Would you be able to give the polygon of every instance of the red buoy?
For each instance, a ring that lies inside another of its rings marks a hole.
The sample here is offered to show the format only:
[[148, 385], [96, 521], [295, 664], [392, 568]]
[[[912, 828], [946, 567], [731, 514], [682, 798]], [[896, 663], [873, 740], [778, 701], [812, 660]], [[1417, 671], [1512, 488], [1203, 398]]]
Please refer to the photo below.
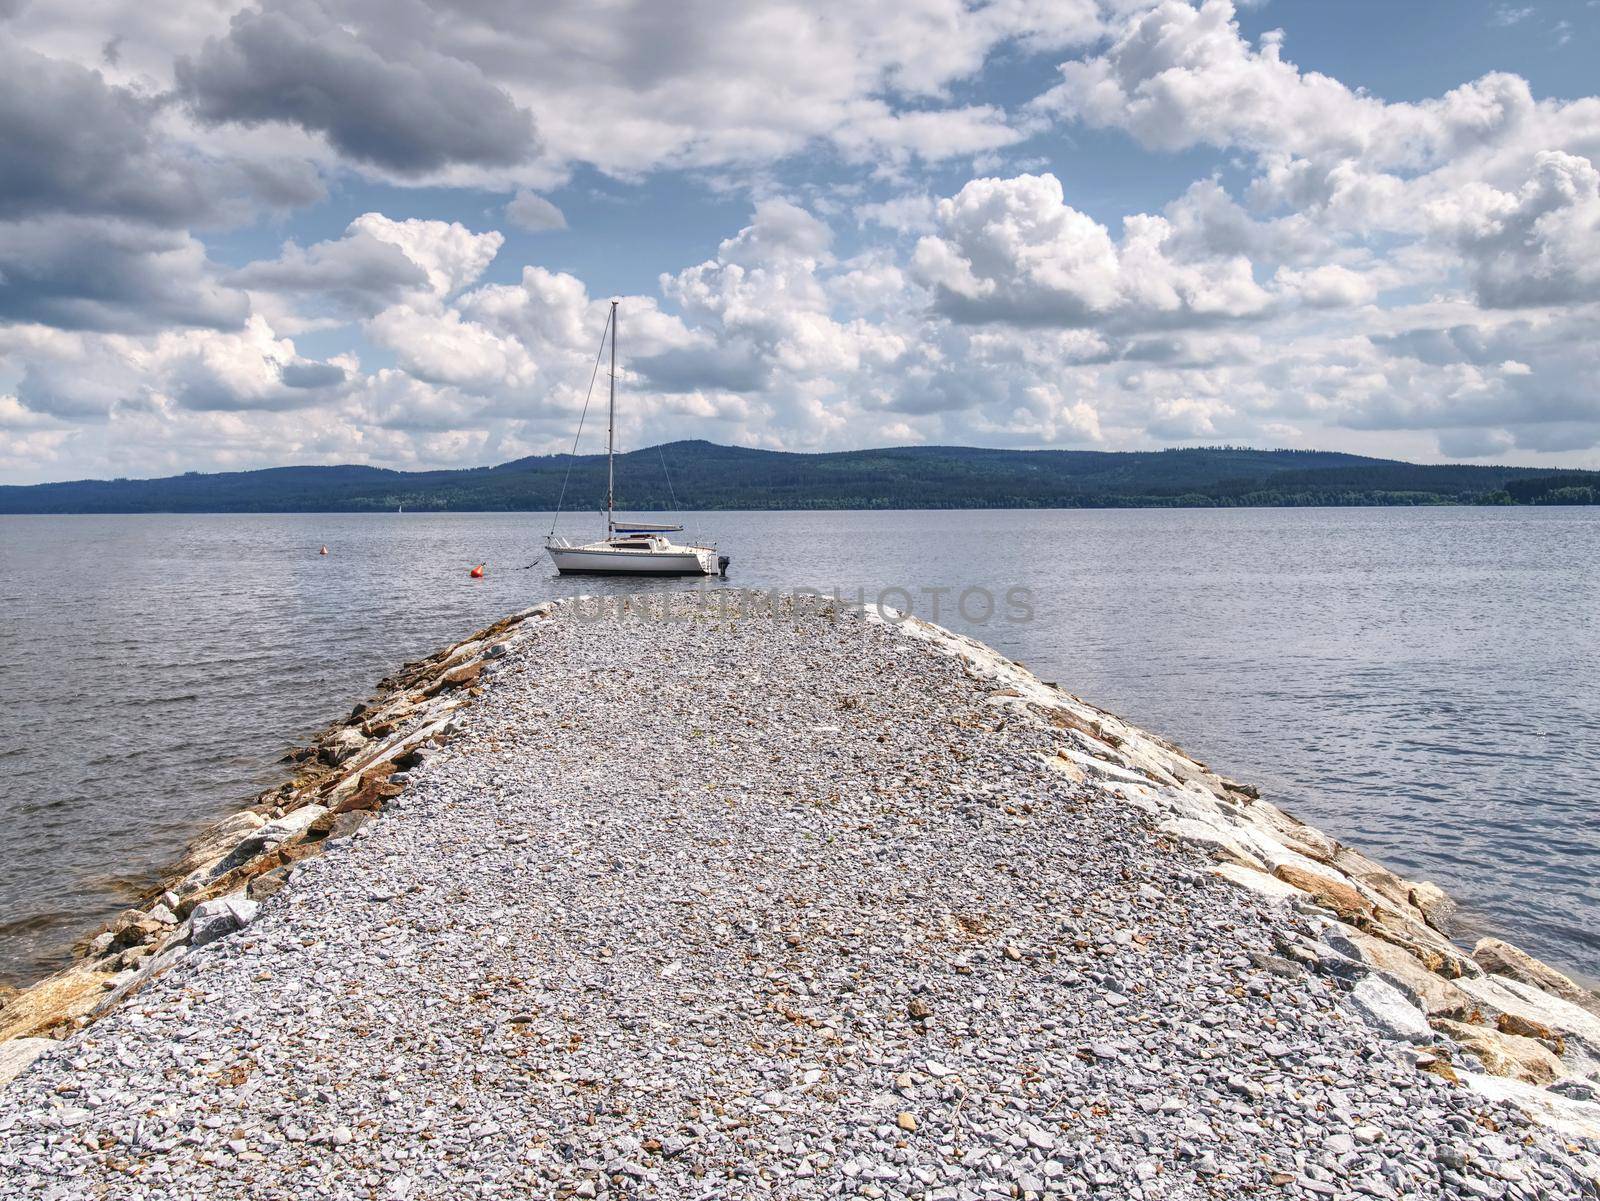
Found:
[[470, 574], [471, 578], [477, 579], [484, 577], [485, 573], [484, 564], [479, 564], [471, 569]]
[[329, 554], [329, 551], [326, 545], [322, 545], [320, 549], [319, 554], [325, 556]]

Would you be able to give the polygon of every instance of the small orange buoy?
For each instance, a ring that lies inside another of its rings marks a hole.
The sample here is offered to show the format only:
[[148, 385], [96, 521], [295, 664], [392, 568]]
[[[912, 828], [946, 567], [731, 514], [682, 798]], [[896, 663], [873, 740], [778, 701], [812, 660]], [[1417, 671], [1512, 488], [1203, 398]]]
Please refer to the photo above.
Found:
[[470, 576], [475, 579], [483, 578], [485, 574], [485, 569], [483, 564], [479, 564], [471, 569]]
[[324, 545], [320, 549], [319, 554], [325, 556], [329, 554], [328, 546]]

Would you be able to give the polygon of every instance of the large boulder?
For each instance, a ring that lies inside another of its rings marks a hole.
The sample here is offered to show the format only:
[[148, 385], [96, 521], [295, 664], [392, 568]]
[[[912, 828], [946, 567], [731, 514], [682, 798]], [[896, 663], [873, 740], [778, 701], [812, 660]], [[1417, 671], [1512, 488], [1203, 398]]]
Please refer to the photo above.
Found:
[[1573, 1138], [1600, 1139], [1600, 1105], [1568, 1097], [1554, 1091], [1509, 1078], [1461, 1071], [1458, 1075], [1459, 1081], [1474, 1092], [1492, 1101], [1513, 1105], [1535, 1120]]
[[335, 766], [360, 753], [368, 744], [368, 740], [363, 736], [358, 728], [344, 727], [330, 734], [319, 743], [318, 757], [322, 763], [330, 767]]
[[1482, 938], [1474, 947], [1472, 957], [1480, 966], [1490, 973], [1529, 984], [1588, 1009], [1592, 1007], [1593, 999], [1588, 992], [1567, 976], [1511, 944], [1495, 938]]
[[202, 947], [250, 924], [259, 910], [259, 904], [243, 896], [231, 895], [203, 902], [194, 909], [190, 916], [191, 928], [190, 945], [196, 948]]
[[28, 988], [9, 1000], [0, 1012], [0, 1040], [42, 1035], [56, 1030], [71, 1023], [73, 1019], [92, 1010], [104, 995], [112, 976], [99, 970], [100, 962], [85, 959], [80, 960]]
[[1509, 1017], [1516, 1021], [1507, 1023], [1507, 1029], [1539, 1027], [1561, 1043], [1561, 1060], [1572, 1073], [1600, 1078], [1600, 1018], [1574, 1003], [1525, 982], [1497, 975], [1486, 975], [1476, 978], [1464, 978], [1457, 983], [1474, 1001], [1485, 1018]]
[[0, 1087], [4, 1087], [24, 1071], [47, 1050], [60, 1045], [57, 1040], [39, 1037], [24, 1037], [10, 1039], [0, 1043]]
[[1400, 991], [1375, 975], [1368, 975], [1357, 982], [1343, 1000], [1348, 1008], [1381, 1033], [1398, 1040], [1424, 1044], [1434, 1041], [1434, 1033], [1421, 1010]]
[[1306, 858], [1325, 864], [1331, 864], [1341, 848], [1337, 840], [1302, 822], [1268, 802], [1260, 802], [1251, 806], [1250, 814], [1257, 823], [1267, 829], [1291, 850]]
[[1483, 1026], [1443, 1019], [1433, 1021], [1434, 1027], [1449, 1036], [1478, 1058], [1488, 1072], [1542, 1086], [1550, 1084], [1565, 1074], [1563, 1063], [1540, 1042], [1532, 1038], [1502, 1032]]
[[1411, 885], [1380, 864], [1354, 849], [1341, 845], [1333, 857], [1332, 865], [1345, 875], [1392, 905], [1402, 908], [1410, 904]]
[[1278, 878], [1263, 871], [1230, 862], [1220, 862], [1211, 867], [1212, 874], [1251, 892], [1274, 899], [1290, 899], [1303, 897], [1300, 890]]
[[1401, 990], [1430, 1018], [1465, 1018], [1476, 1007], [1473, 999], [1453, 982], [1431, 970], [1412, 952], [1390, 942], [1348, 927], [1327, 930], [1323, 936], [1328, 944], [1345, 955], [1365, 962], [1388, 982]]
[[325, 806], [313, 804], [303, 806], [254, 829], [237, 843], [221, 860], [185, 878], [179, 891], [191, 893], [236, 869], [265, 852], [273, 849], [298, 836], [328, 811]]
[[174, 869], [174, 874], [186, 876], [223, 855], [245, 838], [267, 822], [267, 818], [255, 810], [244, 810], [226, 818], [203, 831], [191, 842], [184, 858]]
[[1450, 932], [1450, 923], [1457, 909], [1455, 901], [1443, 890], [1430, 882], [1418, 882], [1412, 884], [1410, 892], [1410, 904], [1423, 915], [1428, 925], [1446, 935]]
[[1335, 913], [1344, 921], [1355, 921], [1371, 913], [1373, 907], [1359, 891], [1348, 883], [1323, 873], [1312, 871], [1291, 863], [1280, 863], [1272, 873], [1285, 882], [1307, 893], [1319, 904]]
[[1419, 913], [1413, 918], [1398, 910], [1380, 906], [1363, 926], [1367, 932], [1409, 952], [1425, 964], [1430, 970], [1452, 978], [1481, 974], [1481, 970], [1442, 934], [1422, 921]]

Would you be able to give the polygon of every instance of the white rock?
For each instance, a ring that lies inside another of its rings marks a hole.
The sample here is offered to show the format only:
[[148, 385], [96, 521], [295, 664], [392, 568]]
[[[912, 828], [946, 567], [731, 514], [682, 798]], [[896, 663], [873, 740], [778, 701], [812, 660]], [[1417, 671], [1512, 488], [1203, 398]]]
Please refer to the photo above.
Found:
[[1508, 1102], [1534, 1119], [1574, 1138], [1600, 1139], [1600, 1105], [1572, 1099], [1539, 1087], [1509, 1078], [1458, 1071], [1459, 1080], [1475, 1092], [1494, 1101]]
[[1343, 1000], [1347, 1007], [1378, 1030], [1392, 1038], [1421, 1044], [1432, 1042], [1435, 1036], [1422, 1011], [1408, 1000], [1398, 989], [1374, 976], [1365, 976]]
[[1301, 894], [1299, 890], [1282, 880], [1263, 871], [1233, 863], [1223, 862], [1215, 865], [1210, 869], [1213, 874], [1238, 886], [1267, 897], [1291, 899]]
[[1248, 840], [1239, 836], [1243, 832], [1225, 828], [1219, 824], [1192, 817], [1177, 817], [1165, 820], [1156, 828], [1159, 832], [1204, 848], [1229, 854], [1256, 868], [1265, 868], [1261, 859], [1247, 848]]
[[191, 912], [191, 946], [201, 947], [248, 925], [255, 917], [259, 909], [259, 904], [240, 895], [232, 895], [203, 902]]
[[310, 804], [301, 807], [263, 826], [255, 832], [252, 838], [259, 841], [262, 846], [276, 845], [304, 831], [309, 825], [327, 812], [326, 805]]
[[44, 1052], [59, 1045], [55, 1040], [44, 1038], [17, 1038], [0, 1042], [0, 1087], [4, 1087], [29, 1067]]

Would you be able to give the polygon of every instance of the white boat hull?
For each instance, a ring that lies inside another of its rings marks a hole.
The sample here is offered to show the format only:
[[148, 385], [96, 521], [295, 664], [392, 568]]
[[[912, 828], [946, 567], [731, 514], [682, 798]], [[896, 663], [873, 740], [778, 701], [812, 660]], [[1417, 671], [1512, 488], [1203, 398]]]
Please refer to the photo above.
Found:
[[715, 550], [702, 548], [686, 548], [669, 551], [645, 551], [582, 547], [548, 547], [548, 553], [560, 574], [645, 575], [681, 576], [690, 575], [715, 575], [719, 572], [718, 556]]

